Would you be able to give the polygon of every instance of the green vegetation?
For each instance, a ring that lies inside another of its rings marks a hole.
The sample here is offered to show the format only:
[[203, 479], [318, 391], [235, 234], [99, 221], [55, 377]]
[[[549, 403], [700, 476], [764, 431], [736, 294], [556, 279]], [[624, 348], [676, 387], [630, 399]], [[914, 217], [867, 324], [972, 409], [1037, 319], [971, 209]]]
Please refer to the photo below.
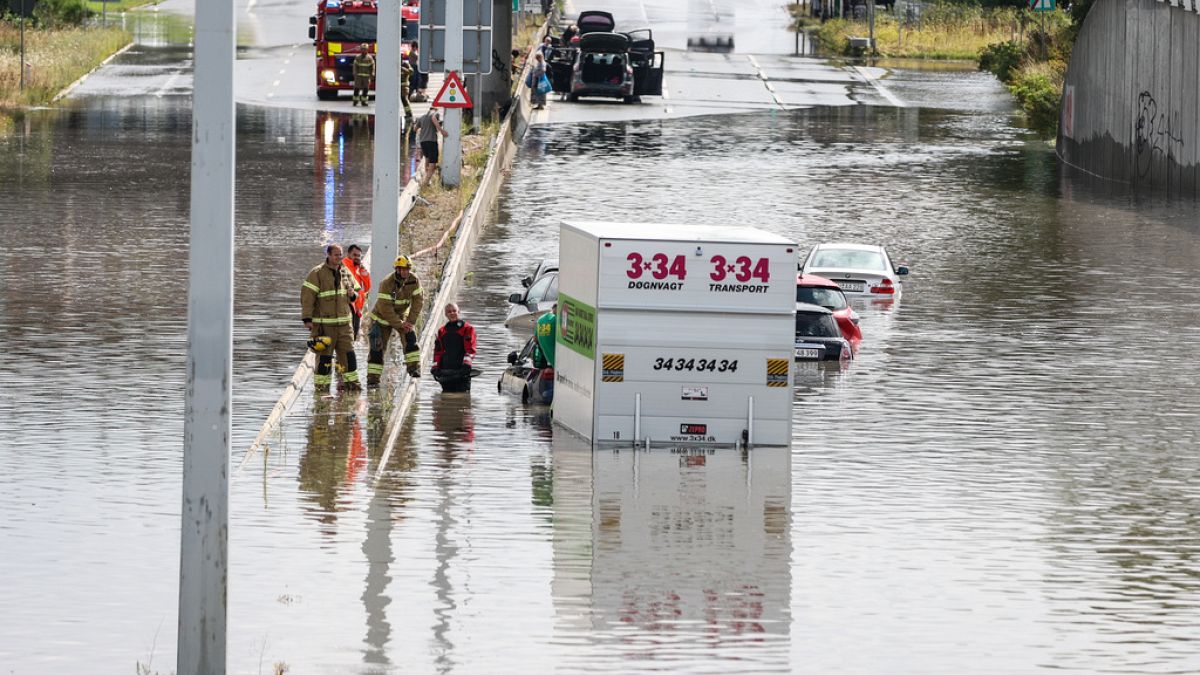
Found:
[[124, 11], [143, 6], [150, 5], [157, 5], [162, 0], [116, 0], [106, 3], [99, 2], [95, 0], [87, 0], [86, 3], [91, 12], [96, 15], [104, 13], [112, 13]]
[[1077, 16], [1059, 12], [1047, 12], [1043, 27], [1030, 31], [1021, 39], [991, 45], [979, 56], [979, 68], [994, 73], [1017, 99], [1031, 128], [1045, 138], [1055, 136], [1059, 115], [1059, 108], [1065, 75], [1075, 37], [1086, 10], [1082, 10]]
[[[1025, 3], [1012, 0], [944, 1], [925, 4], [919, 21], [906, 22], [900, 14], [876, 12], [875, 31], [877, 56], [894, 58], [953, 59], [977, 60], [980, 69], [994, 73], [1016, 97], [1032, 129], [1046, 137], [1054, 135], [1065, 72], [1075, 38], [1093, 0], [1082, 0], [1072, 3], [1070, 12], [1057, 11], [1034, 13], [1025, 9]], [[869, 36], [867, 21], [832, 19], [822, 22], [811, 17], [809, 4], [797, 2], [789, 5], [795, 29], [805, 31], [824, 54], [842, 56], [860, 56], [850, 45], [850, 38]]]
[[[908, 24], [901, 17], [882, 12], [876, 14], [875, 30], [877, 54], [884, 57], [975, 60], [988, 45], [1018, 38], [1026, 32], [1027, 18], [1017, 10], [1008, 7], [989, 9], [971, 5], [928, 4], [920, 21]], [[867, 37], [870, 30], [866, 21], [832, 19], [822, 22], [804, 18], [800, 25], [805, 25], [821, 51], [828, 54], [850, 56], [855, 55], [849, 45], [849, 37]]]
[[25, 58], [28, 65], [25, 75], [25, 89], [21, 90], [20, 45], [20, 26], [15, 21], [0, 21], [0, 109], [47, 103], [61, 90], [91, 70], [103, 60], [130, 42], [131, 36], [125, 31], [114, 28], [85, 28], [48, 21], [36, 21], [25, 29]]

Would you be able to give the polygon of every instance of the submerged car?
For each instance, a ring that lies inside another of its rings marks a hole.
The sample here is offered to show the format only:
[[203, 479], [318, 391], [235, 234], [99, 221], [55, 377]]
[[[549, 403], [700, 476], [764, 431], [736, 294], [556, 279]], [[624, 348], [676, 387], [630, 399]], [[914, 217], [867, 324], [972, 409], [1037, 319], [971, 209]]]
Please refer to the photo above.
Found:
[[832, 312], [825, 307], [804, 303], [796, 303], [794, 357], [795, 361], [832, 361], [845, 363], [853, 359], [853, 350], [848, 340], [843, 337]]
[[555, 377], [554, 368], [543, 363], [538, 363], [536, 337], [531, 337], [520, 352], [511, 352], [508, 356], [509, 367], [503, 372], [498, 383], [498, 391], [506, 391], [520, 396], [522, 403], [545, 405], [552, 403]]
[[550, 272], [554, 272], [558, 271], [558, 259], [543, 259], [536, 265], [532, 274], [521, 279], [521, 283], [522, 287], [528, 289], [534, 282]]
[[848, 243], [822, 243], [814, 246], [800, 266], [800, 272], [805, 275], [816, 275], [828, 278], [839, 286], [847, 295], [880, 299], [898, 299], [901, 294], [901, 277], [909, 274], [909, 268], [905, 264], [894, 265], [883, 246]]
[[796, 302], [821, 306], [831, 310], [841, 333], [851, 344], [852, 348], [856, 351], [862, 339], [859, 316], [850, 305], [845, 294], [837, 284], [827, 278], [810, 274], [797, 274]]
[[506, 328], [532, 332], [537, 319], [552, 309], [558, 297], [558, 270], [544, 274], [533, 282], [523, 293], [514, 293], [509, 296], [510, 308], [504, 322]]

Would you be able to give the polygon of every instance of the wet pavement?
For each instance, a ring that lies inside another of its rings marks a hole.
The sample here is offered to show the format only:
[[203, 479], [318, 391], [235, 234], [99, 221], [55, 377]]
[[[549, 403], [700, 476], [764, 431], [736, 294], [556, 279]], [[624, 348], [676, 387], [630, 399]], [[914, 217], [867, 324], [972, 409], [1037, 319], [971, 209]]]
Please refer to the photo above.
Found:
[[[1200, 259], [1196, 205], [1128, 194], [1059, 173], [1050, 151], [1015, 127], [1011, 104], [993, 80], [979, 73], [898, 69], [888, 78], [894, 94], [921, 107], [832, 107], [674, 120], [533, 127], [476, 253], [461, 301], [479, 332], [484, 374], [470, 395], [442, 395], [429, 380], [387, 466], [379, 467], [387, 397], [324, 399], [305, 393], [269, 446], [234, 473], [231, 491], [229, 672], [333, 672], [728, 671], [1161, 673], [1200, 671], [1198, 444], [1200, 334], [1189, 280]], [[0, 335], [9, 351], [0, 364], [0, 579], [0, 665], [12, 673], [160, 671], [174, 668], [187, 275], [189, 101], [146, 88], [137, 96], [82, 95], [58, 109], [35, 111], [0, 142], [0, 181], [9, 196], [0, 218]], [[757, 225], [807, 244], [836, 239], [879, 241], [913, 268], [900, 304], [862, 305], [864, 347], [849, 369], [804, 368], [797, 373], [795, 437], [791, 450], [593, 452], [549, 425], [548, 413], [494, 391], [505, 356], [526, 338], [502, 328], [506, 298], [539, 257], [556, 255], [557, 222], [584, 213], [615, 219]], [[370, 234], [370, 127], [363, 117], [244, 106], [239, 109], [234, 421], [236, 468], [298, 361], [305, 337], [295, 317], [299, 281], [328, 241], [360, 240]], [[147, 66], [177, 58], [166, 45], [141, 49]]]

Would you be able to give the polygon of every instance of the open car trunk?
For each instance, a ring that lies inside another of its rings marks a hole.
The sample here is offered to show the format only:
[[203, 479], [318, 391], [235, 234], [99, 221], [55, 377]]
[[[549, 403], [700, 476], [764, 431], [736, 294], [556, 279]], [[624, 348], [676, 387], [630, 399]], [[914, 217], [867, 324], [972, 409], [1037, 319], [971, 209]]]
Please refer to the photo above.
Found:
[[600, 32], [610, 33], [614, 31], [615, 27], [615, 19], [611, 13], [602, 11], [582, 11], [575, 22], [581, 36], [589, 33]]
[[629, 38], [623, 34], [611, 33], [590, 33], [581, 37], [579, 60], [582, 81], [586, 84], [620, 84], [624, 77], [625, 69], [629, 64]]

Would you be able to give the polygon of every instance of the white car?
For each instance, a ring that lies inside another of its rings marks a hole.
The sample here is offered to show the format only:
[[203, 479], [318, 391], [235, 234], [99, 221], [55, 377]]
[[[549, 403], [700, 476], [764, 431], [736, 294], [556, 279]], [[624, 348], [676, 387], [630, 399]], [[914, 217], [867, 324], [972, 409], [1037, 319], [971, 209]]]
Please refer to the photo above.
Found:
[[544, 274], [533, 282], [524, 293], [514, 293], [508, 298], [511, 305], [504, 322], [506, 328], [532, 333], [537, 319], [544, 314], [551, 311], [558, 298], [558, 271], [553, 271]]
[[800, 271], [804, 274], [812, 274], [824, 277], [836, 283], [847, 296], [880, 299], [898, 299], [901, 294], [901, 277], [909, 274], [909, 269], [905, 264], [894, 265], [883, 246], [848, 243], [823, 243], [814, 246], [800, 265]]

